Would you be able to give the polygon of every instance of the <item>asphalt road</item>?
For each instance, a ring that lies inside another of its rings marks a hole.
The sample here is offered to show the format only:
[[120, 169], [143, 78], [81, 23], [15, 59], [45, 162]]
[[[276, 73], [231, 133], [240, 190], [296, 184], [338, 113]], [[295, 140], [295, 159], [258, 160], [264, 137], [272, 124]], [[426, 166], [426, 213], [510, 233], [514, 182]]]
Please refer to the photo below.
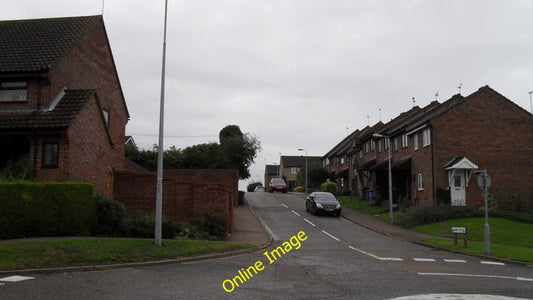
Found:
[[415, 245], [386, 237], [364, 228], [342, 218], [313, 216], [305, 211], [304, 200], [299, 196], [287, 194], [248, 193], [247, 200], [256, 211], [275, 240], [271, 246], [259, 252], [232, 257], [199, 262], [99, 271], [36, 275], [26, 280], [0, 281], [0, 299], [306, 299], [390, 299], [400, 297], [409, 297], [401, 299], [504, 299], [533, 298], [533, 268], [520, 265], [502, 264]]

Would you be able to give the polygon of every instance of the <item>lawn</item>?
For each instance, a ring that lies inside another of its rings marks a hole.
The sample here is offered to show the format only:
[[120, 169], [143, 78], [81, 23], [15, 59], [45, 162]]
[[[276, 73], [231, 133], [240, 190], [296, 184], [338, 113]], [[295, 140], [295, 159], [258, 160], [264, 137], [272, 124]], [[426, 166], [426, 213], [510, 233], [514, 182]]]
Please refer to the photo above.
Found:
[[109, 238], [82, 238], [78, 239], [55, 240], [38, 242], [34, 241], [7, 243], [0, 243], [0, 271], [25, 269], [108, 264], [151, 261], [180, 258], [209, 253], [215, 253], [254, 247], [249, 244], [212, 241], [184, 240], [163, 240], [161, 247], [156, 246], [153, 239]]
[[[462, 218], [460, 219], [453, 219], [442, 222], [414, 227], [412, 229], [435, 236], [448, 238], [448, 239], [441, 238], [429, 239], [425, 241], [430, 244], [470, 254], [484, 254], [484, 218]], [[490, 255], [529, 263], [533, 262], [533, 234], [533, 224], [527, 224], [499, 218], [489, 218], [490, 238]], [[453, 241], [449, 239], [455, 235], [451, 231], [451, 226], [467, 226], [467, 233], [468, 247], [463, 249], [462, 235], [458, 234], [458, 245], [454, 246]]]
[[361, 199], [361, 197], [355, 196], [339, 196], [338, 199], [340, 203], [344, 206], [361, 212], [370, 215], [378, 215], [388, 211], [388, 206], [377, 206], [367, 201]]

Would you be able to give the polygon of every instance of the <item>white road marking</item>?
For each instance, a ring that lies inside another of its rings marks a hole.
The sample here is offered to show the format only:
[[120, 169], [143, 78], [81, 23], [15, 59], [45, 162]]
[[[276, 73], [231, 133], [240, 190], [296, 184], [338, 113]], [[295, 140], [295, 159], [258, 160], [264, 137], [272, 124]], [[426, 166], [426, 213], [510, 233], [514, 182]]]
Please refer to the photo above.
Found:
[[413, 258], [414, 261], [421, 262], [436, 262], [436, 260], [431, 258]]
[[302, 216], [300, 214], [293, 210], [291, 210], [292, 212], [293, 213], [298, 216]]
[[304, 218], [305, 221], [314, 227], [316, 227], [316, 225], [310, 221], [308, 219]]
[[444, 259], [445, 262], [454, 263], [464, 263], [468, 262], [466, 260], [458, 259]]
[[288, 206], [286, 204], [282, 203], [281, 204], [282, 206], [286, 208], [288, 208]]
[[471, 274], [449, 273], [423, 273], [419, 272], [418, 275], [425, 276], [445, 276], [466, 277], [472, 277], [485, 278], [506, 279], [521, 281], [529, 281], [533, 282], [533, 278], [517, 277], [506, 276], [494, 275], [489, 275]]
[[487, 261], [480, 261], [481, 264], [494, 265], [503, 266], [506, 264], [504, 263], [499, 262]]
[[340, 241], [340, 239], [338, 239], [338, 238], [323, 230], [322, 231], [323, 233], [327, 235], [333, 239], [337, 241]]
[[358, 249], [354, 247], [349, 245], [348, 247], [351, 249], [361, 253], [379, 260], [390, 261], [403, 261], [403, 259], [394, 257], [379, 257], [375, 255], [360, 249]]
[[23, 276], [15, 275], [14, 276], [4, 277], [5, 278], [0, 278], [0, 281], [9, 282], [17, 282], [32, 279], [34, 279], [34, 277]]
[[524, 298], [509, 297], [497, 295], [477, 294], [460, 294], [456, 293], [450, 294], [445, 294], [441, 293], [439, 294], [424, 294], [418, 295], [404, 296], [396, 298], [392, 298], [389, 300], [528, 300]]

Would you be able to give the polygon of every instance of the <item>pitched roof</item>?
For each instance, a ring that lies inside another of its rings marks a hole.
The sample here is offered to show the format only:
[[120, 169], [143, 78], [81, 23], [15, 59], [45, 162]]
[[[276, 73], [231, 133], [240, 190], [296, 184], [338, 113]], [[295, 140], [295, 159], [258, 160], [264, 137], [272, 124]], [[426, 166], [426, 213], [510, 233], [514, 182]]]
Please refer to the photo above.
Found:
[[102, 16], [90, 16], [86, 17], [75, 17], [43, 19], [0, 21], [0, 65], [0, 72], [17, 72], [46, 70], [54, 66], [74, 45], [80, 38], [84, 36], [89, 29], [96, 24], [103, 23]]
[[95, 95], [96, 90], [65, 90], [65, 94], [53, 109], [37, 110], [24, 109], [14, 110], [0, 110], [0, 129], [60, 129], [67, 128], [75, 117], [83, 108], [85, 104], [91, 96]]
[[[305, 166], [305, 161], [306, 157], [304, 156], [281, 156], [281, 160], [284, 168], [289, 167], [301, 167]], [[321, 157], [317, 156], [308, 156], [307, 159], [308, 165], [315, 163], [321, 163]]]

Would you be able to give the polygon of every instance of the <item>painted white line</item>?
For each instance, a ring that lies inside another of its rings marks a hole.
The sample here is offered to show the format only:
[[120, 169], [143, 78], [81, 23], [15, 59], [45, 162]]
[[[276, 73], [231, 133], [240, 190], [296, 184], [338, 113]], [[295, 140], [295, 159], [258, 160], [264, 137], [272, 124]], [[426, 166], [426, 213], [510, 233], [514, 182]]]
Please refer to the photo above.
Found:
[[487, 261], [480, 261], [481, 264], [494, 265], [503, 266], [506, 264], [504, 263], [499, 262]]
[[288, 206], [286, 204], [282, 203], [281, 204], [282, 206], [286, 208], [288, 208]]
[[323, 230], [322, 231], [323, 233], [327, 235], [333, 239], [337, 241], [339, 241], [341, 240], [331, 234]]
[[316, 225], [310, 221], [308, 219], [304, 218], [305, 221], [314, 227], [316, 227]]
[[466, 277], [470, 277], [487, 278], [504, 279], [508, 279], [520, 281], [532, 281], [533, 283], [533, 278], [517, 277], [506, 276], [494, 275], [489, 275], [469, 274], [449, 273], [420, 273], [419, 271], [418, 275], [425, 276], [445, 276]]
[[302, 216], [300, 214], [293, 210], [291, 210], [292, 212], [293, 213], [298, 216]]
[[0, 286], [5, 285], [5, 283], [0, 283]]
[[361, 253], [379, 260], [388, 261], [403, 261], [403, 259], [394, 257], [379, 257], [375, 255], [360, 249], [358, 249], [349, 245], [348, 247], [351, 249]]
[[421, 262], [436, 262], [436, 260], [431, 258], [413, 258], [414, 261]]
[[444, 259], [445, 262], [454, 263], [466, 263], [466, 260], [458, 259]]
[[9, 282], [16, 282], [25, 280], [34, 279], [34, 277], [21, 276], [15, 275], [16, 276], [11, 276], [3, 278], [0, 278], [0, 281]]

